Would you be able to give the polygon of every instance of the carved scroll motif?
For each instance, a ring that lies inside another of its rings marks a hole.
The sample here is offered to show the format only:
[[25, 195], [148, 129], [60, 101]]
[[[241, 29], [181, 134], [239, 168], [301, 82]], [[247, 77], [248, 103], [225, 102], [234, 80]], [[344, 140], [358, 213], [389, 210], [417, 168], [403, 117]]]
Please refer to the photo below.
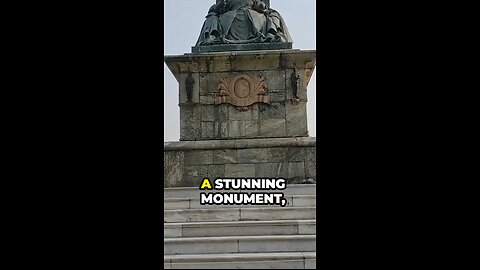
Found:
[[235, 106], [238, 111], [247, 111], [250, 105], [257, 103], [263, 103], [270, 104], [271, 100], [267, 93], [268, 89], [264, 77], [252, 74], [235, 74], [228, 77], [220, 82], [217, 89], [219, 92], [215, 100], [215, 104], [229, 103]]

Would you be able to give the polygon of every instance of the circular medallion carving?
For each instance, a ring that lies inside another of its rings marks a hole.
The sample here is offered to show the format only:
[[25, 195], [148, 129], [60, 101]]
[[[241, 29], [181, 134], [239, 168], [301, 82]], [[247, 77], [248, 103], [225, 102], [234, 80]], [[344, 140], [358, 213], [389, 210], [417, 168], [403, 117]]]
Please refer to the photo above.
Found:
[[250, 85], [248, 81], [246, 79], [242, 78], [235, 82], [234, 88], [234, 92], [237, 97], [243, 98], [247, 97], [250, 93]]

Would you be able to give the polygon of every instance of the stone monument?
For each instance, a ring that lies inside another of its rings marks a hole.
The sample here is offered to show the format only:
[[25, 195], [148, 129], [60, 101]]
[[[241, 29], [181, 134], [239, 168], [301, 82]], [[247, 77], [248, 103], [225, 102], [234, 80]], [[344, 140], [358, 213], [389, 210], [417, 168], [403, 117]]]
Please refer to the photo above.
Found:
[[270, 7], [270, 1], [244, 0], [218, 0], [209, 9], [201, 30], [197, 43], [192, 48], [192, 53], [164, 57], [166, 64], [179, 83], [180, 129], [180, 142], [164, 142], [164, 187], [198, 186], [203, 178], [286, 178], [289, 182], [316, 181], [316, 138], [308, 136], [307, 119], [307, 86], [316, 64], [316, 51], [292, 49], [293, 42], [285, 22], [279, 12]]

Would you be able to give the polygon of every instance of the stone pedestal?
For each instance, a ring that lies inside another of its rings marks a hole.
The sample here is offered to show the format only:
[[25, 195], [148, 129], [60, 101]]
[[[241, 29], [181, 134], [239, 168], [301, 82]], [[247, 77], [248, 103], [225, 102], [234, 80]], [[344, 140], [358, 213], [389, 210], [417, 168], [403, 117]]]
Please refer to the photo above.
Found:
[[[197, 186], [204, 177], [215, 178], [241, 177], [286, 178], [292, 181], [308, 178], [316, 179], [315, 164], [315, 138], [308, 137], [307, 118], [307, 87], [316, 63], [316, 52], [312, 50], [307, 51], [288, 49], [284, 50], [241, 51], [198, 53], [173, 56], [165, 56], [165, 62], [179, 83], [180, 129], [180, 142], [165, 143], [164, 149], [165, 155], [165, 186]], [[299, 78], [298, 84], [292, 84], [292, 75], [295, 67]], [[187, 94], [187, 88], [192, 90], [190, 100]], [[293, 87], [297, 85], [296, 97]], [[165, 89], [165, 91], [173, 91], [177, 89]]]
[[[256, 51], [198, 54], [187, 54], [179, 56], [165, 56], [165, 61], [179, 83], [180, 129], [180, 140], [199, 140], [253, 138], [269, 138], [299, 136], [308, 136], [306, 109], [307, 95], [307, 87], [315, 65], [316, 51], [284, 50], [275, 51]], [[291, 80], [294, 64], [297, 68], [297, 73], [301, 76], [297, 93], [298, 99], [294, 99]], [[186, 81], [188, 69], [192, 72], [192, 76], [195, 80], [191, 102], [187, 100]], [[165, 89], [166, 92], [174, 89]]]

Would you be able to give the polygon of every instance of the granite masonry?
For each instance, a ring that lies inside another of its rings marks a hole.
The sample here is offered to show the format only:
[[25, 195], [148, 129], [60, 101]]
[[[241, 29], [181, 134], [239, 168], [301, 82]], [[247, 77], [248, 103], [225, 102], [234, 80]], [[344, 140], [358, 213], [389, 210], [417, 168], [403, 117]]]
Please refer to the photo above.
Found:
[[[316, 64], [316, 52], [311, 50], [284, 49], [284, 50], [240, 51], [197, 53], [187, 53], [183, 55], [165, 56], [165, 62], [179, 83], [179, 89], [165, 89], [165, 91], [179, 91], [180, 123], [180, 142], [164, 142], [164, 187], [187, 187], [198, 186], [203, 179], [251, 177], [262, 178], [285, 178], [291, 183], [316, 180], [316, 159], [315, 154], [316, 138], [308, 137], [307, 118], [307, 87]], [[298, 79], [295, 84], [292, 77]]]

